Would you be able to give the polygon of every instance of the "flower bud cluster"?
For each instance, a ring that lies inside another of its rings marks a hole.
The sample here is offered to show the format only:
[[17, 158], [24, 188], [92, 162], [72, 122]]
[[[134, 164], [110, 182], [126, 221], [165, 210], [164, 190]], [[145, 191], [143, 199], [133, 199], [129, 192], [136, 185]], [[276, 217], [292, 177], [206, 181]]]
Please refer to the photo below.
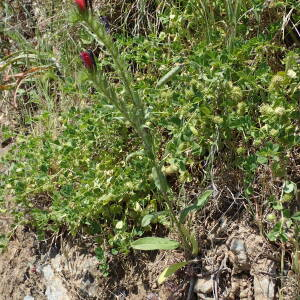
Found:
[[87, 12], [88, 8], [87, 4], [87, 0], [75, 0], [75, 4], [76, 4], [80, 13], [82, 13]]
[[93, 50], [88, 50], [80, 53], [80, 56], [84, 65], [89, 72], [92, 72], [96, 71], [96, 64], [93, 52], [91, 51]]

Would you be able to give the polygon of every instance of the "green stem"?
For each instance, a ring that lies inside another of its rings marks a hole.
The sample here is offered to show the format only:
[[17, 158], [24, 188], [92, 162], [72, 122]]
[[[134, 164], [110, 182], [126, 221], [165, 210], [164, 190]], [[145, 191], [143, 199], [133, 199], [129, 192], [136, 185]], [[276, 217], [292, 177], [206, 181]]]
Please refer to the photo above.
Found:
[[[122, 113], [126, 120], [130, 122], [143, 142], [146, 155], [152, 162], [153, 168], [155, 169], [161, 193], [165, 202], [172, 221], [176, 226], [186, 254], [188, 257], [191, 247], [189, 242], [190, 238], [187, 230], [184, 230], [183, 224], [180, 223], [174, 211], [174, 205], [168, 195], [169, 189], [166, 178], [162, 171], [161, 167], [154, 149], [155, 147], [153, 137], [144, 126], [146, 121], [145, 108], [143, 103], [138, 95], [132, 87], [132, 80], [127, 71], [127, 65], [121, 58], [117, 49], [114, 44], [112, 39], [105, 31], [104, 27], [98, 24], [91, 15], [86, 15], [82, 17], [88, 27], [103, 44], [111, 55], [117, 71], [124, 85], [127, 97], [120, 99], [113, 88], [102, 74], [91, 73], [90, 76], [96, 87], [100, 89], [104, 96]], [[131, 113], [128, 112], [129, 110], [128, 106], [126, 106], [131, 104]]]
[[118, 73], [124, 84], [126, 91], [134, 104], [141, 109], [144, 110], [143, 102], [140, 99], [131, 87], [131, 79], [129, 75], [128, 75], [126, 63], [121, 58], [117, 49], [115, 48], [114, 43], [110, 35], [105, 32], [104, 26], [99, 26], [99, 24], [95, 22], [94, 18], [90, 15], [85, 18], [86, 23], [91, 30], [102, 42], [112, 57]]

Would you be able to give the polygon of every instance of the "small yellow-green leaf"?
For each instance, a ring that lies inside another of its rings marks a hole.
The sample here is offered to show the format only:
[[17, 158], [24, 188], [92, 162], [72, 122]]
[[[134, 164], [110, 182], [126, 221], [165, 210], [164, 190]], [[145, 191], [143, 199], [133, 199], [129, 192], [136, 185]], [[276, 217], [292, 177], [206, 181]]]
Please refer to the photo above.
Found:
[[291, 218], [296, 221], [300, 221], [300, 211], [299, 211], [295, 213]]
[[198, 197], [197, 202], [197, 204], [196, 204], [198, 208], [199, 209], [205, 206], [205, 205], [209, 199], [209, 197], [213, 194], [213, 190], [208, 190], [206, 191]]
[[158, 283], [160, 284], [164, 282], [166, 280], [173, 274], [178, 270], [185, 266], [186, 265], [190, 263], [190, 262], [186, 261], [188, 262], [182, 262], [174, 264], [171, 265], [164, 269], [164, 271], [159, 275], [158, 279]]
[[117, 228], [115, 229], [122, 229], [124, 226], [124, 222], [123, 221], [119, 221], [117, 222], [115, 227]]
[[151, 222], [151, 221], [154, 217], [154, 215], [152, 214], [147, 214], [149, 215], [145, 215], [142, 220], [141, 225], [143, 227], [144, 227], [148, 226]]

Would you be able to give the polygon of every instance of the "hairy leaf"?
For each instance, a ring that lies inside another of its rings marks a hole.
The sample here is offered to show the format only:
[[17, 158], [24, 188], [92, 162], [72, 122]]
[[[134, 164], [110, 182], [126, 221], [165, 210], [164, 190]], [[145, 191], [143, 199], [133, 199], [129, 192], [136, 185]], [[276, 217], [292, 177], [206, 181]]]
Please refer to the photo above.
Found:
[[176, 241], [167, 239], [166, 238], [152, 237], [147, 237], [136, 240], [132, 243], [131, 244], [132, 248], [140, 250], [172, 250], [178, 248], [180, 244]]

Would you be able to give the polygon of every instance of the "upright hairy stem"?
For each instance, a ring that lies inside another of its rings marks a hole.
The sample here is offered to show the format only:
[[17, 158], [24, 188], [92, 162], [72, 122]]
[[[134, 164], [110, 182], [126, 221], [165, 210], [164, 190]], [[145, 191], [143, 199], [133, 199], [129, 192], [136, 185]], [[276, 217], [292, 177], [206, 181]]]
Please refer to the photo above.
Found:
[[142, 140], [147, 157], [151, 160], [158, 184], [159, 189], [163, 197], [165, 204], [173, 222], [177, 228], [183, 246], [187, 255], [189, 255], [191, 247], [189, 241], [189, 236], [187, 236], [187, 232], [179, 221], [174, 211], [174, 206], [169, 196], [169, 189], [165, 175], [163, 173], [155, 151], [153, 136], [151, 134], [145, 126], [146, 120], [145, 111], [145, 107], [143, 102], [133, 88], [132, 79], [127, 70], [128, 69], [126, 64], [120, 56], [118, 51], [110, 35], [105, 32], [104, 26], [99, 25], [92, 16], [88, 14], [82, 15], [82, 19], [98, 41], [102, 43], [110, 54], [112, 58], [117, 72], [124, 85], [125, 94], [122, 98], [118, 97], [114, 89], [105, 78], [103, 74], [99, 74], [91, 73], [91, 78], [96, 86], [98, 87], [109, 102], [113, 104], [132, 125]]

